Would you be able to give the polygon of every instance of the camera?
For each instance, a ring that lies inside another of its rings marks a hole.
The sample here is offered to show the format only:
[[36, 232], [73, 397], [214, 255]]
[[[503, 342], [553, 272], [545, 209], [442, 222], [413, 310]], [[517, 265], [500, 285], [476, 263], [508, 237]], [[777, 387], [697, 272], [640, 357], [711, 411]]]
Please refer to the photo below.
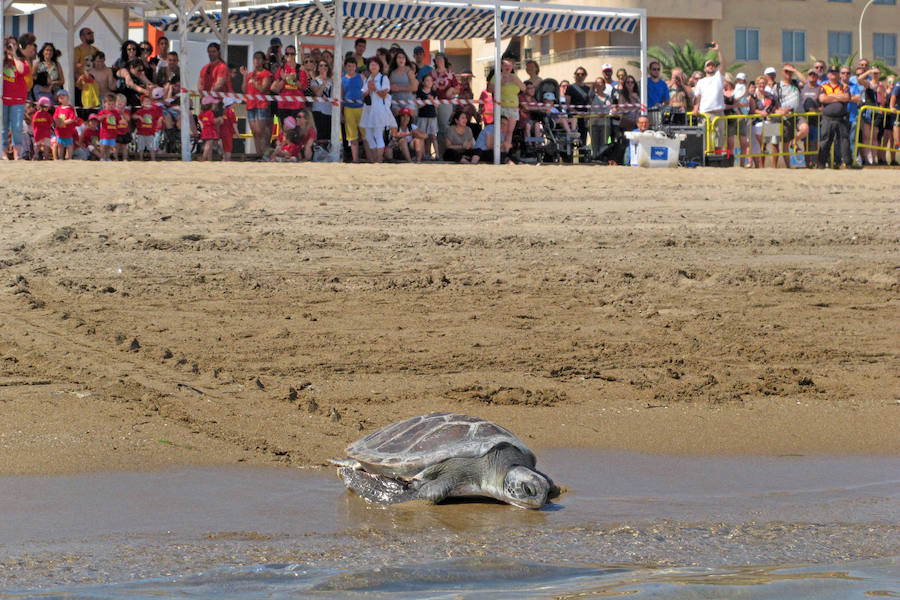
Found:
[[716, 45], [712, 42], [708, 42], [704, 44], [705, 49], [706, 48], [712, 48]]

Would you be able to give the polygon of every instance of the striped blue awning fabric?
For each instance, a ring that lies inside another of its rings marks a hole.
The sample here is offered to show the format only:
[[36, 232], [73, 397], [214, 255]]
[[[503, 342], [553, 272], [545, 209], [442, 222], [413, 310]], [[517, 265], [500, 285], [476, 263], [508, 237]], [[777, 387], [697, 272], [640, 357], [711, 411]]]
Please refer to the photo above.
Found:
[[[344, 37], [371, 37], [400, 40], [493, 38], [493, 9], [488, 8], [370, 2], [363, 0], [345, 0]], [[229, 33], [243, 35], [300, 35], [333, 36], [333, 30], [329, 20], [312, 4], [296, 4], [234, 12], [229, 18]], [[516, 10], [501, 12], [501, 32], [503, 37], [533, 35], [570, 30], [589, 31], [622, 31], [634, 33], [639, 19], [623, 17], [565, 14]], [[187, 24], [191, 33], [214, 33], [206, 22], [197, 14]], [[177, 20], [162, 19], [152, 23], [165, 31], [177, 31]], [[323, 3], [327, 12], [333, 16], [333, 3]], [[219, 20], [218, 13], [207, 13], [212, 19]]]

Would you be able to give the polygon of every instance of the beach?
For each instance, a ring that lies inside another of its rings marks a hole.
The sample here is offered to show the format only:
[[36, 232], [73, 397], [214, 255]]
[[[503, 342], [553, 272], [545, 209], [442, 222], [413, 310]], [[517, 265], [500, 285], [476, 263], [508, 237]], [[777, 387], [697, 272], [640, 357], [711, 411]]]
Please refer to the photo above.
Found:
[[0, 475], [44, 475], [208, 465], [317, 466], [340, 454], [348, 443], [394, 421], [430, 411], [464, 412], [503, 424], [536, 450], [576, 448], [672, 455], [900, 455], [900, 428], [897, 171], [846, 172], [722, 169], [645, 170], [621, 167], [276, 164], [91, 163], [0, 163]]

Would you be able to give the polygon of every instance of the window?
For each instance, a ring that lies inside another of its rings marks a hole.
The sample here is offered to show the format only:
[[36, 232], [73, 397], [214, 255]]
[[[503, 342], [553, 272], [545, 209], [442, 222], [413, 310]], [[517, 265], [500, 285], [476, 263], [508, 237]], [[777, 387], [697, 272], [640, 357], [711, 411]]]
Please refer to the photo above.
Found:
[[852, 32], [838, 31], [828, 31], [828, 55], [829, 61], [833, 56], [837, 55], [840, 61], [844, 62], [848, 59], [852, 52]]
[[586, 36], [586, 32], [582, 31], [578, 31], [580, 32], [576, 32], [575, 39], [575, 45], [576, 49], [582, 49], [587, 47]]
[[896, 5], [897, 1], [898, 0], [875, 0], [874, 3], [875, 4], [892, 5]]
[[827, 0], [830, 2], [837, 2], [850, 3], [853, 1], [851, 0]]
[[881, 33], [873, 33], [873, 55], [875, 59], [881, 60], [888, 65], [897, 65], [897, 34]]
[[546, 56], [550, 54], [551, 42], [551, 34], [545, 34], [540, 37], [540, 51], [541, 55]]
[[740, 61], [759, 61], [759, 29], [751, 28], [737, 28], [735, 31], [735, 60]]
[[806, 35], [805, 31], [791, 30], [783, 30], [782, 35], [782, 61], [786, 63], [801, 63], [806, 61]]

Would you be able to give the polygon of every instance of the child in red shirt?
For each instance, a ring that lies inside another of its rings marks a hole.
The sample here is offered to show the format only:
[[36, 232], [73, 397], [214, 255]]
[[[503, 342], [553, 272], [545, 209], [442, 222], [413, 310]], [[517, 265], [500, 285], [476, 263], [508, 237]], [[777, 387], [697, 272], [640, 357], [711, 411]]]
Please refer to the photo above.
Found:
[[111, 93], [106, 95], [104, 99], [104, 110], [100, 111], [97, 115], [100, 120], [100, 132], [99, 139], [102, 161], [109, 161], [110, 149], [115, 160], [116, 156], [116, 143], [121, 115], [116, 109], [116, 95]]
[[80, 140], [80, 148], [77, 154], [78, 157], [88, 161], [91, 157], [98, 159], [102, 158], [100, 144], [100, 120], [96, 114], [91, 114], [86, 121]]
[[162, 115], [162, 111], [158, 107], [154, 106], [151, 97], [145, 95], [142, 99], [142, 106], [133, 114], [133, 118], [136, 124], [136, 136], [138, 157], [143, 161], [144, 150], [148, 150], [150, 155], [150, 160], [155, 162], [157, 149], [156, 140], [156, 131], [161, 127]]
[[217, 117], [213, 111], [213, 107], [217, 102], [216, 98], [208, 97], [203, 97], [199, 118], [201, 125], [201, 138], [204, 144], [204, 148], [201, 160], [208, 161], [212, 159], [213, 146], [217, 144], [219, 137], [219, 129], [223, 121], [223, 117]]
[[120, 93], [115, 95], [116, 99], [116, 109], [120, 115], [117, 132], [116, 147], [121, 156], [121, 160], [128, 161], [128, 146], [132, 140], [131, 135], [131, 111], [128, 105], [128, 98], [123, 94]]
[[53, 116], [58, 146], [59, 146], [59, 158], [63, 160], [72, 159], [75, 147], [74, 143], [76, 134], [77, 118], [75, 110], [69, 103], [69, 96], [67, 90], [59, 90], [57, 97], [58, 106], [56, 108]]
[[37, 101], [38, 109], [32, 118], [32, 124], [34, 139], [34, 160], [41, 153], [43, 160], [51, 160], [51, 142], [52, 128], [54, 120], [50, 111], [52, 103], [48, 97], [42, 97]]
[[223, 161], [230, 161], [233, 148], [233, 137], [238, 134], [237, 127], [237, 118], [234, 111], [231, 106], [239, 101], [233, 98], [225, 98], [224, 103], [225, 109], [223, 115], [223, 120], [220, 129], [220, 135], [223, 151]]

